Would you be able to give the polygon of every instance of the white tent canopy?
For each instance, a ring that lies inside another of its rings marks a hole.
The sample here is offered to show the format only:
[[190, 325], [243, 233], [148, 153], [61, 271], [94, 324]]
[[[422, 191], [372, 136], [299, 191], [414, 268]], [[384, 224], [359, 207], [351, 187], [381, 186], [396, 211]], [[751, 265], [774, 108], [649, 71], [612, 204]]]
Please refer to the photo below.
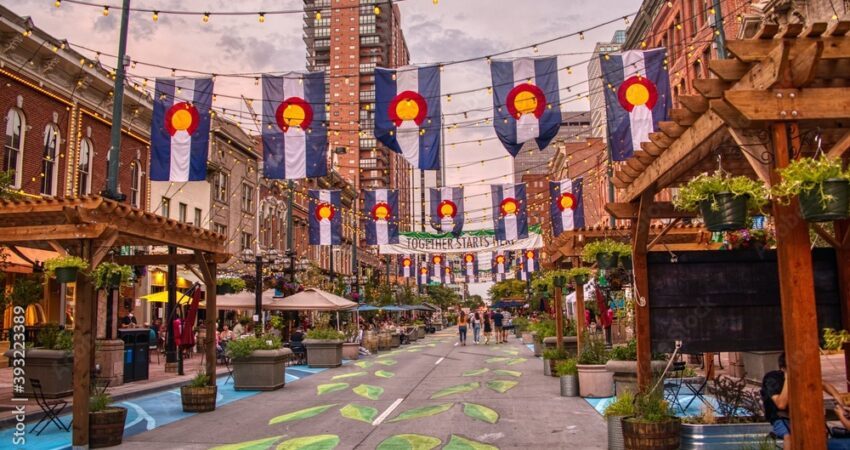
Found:
[[270, 310], [289, 311], [342, 311], [354, 309], [359, 305], [344, 298], [328, 292], [313, 288], [310, 288], [303, 291], [287, 297], [281, 298], [274, 298], [272, 302], [266, 305], [264, 302], [264, 309]]
[[[255, 305], [255, 292], [243, 291], [242, 292], [231, 294], [217, 295], [216, 300], [216, 305], [217, 309], [254, 309]], [[263, 308], [271, 304], [275, 298], [274, 295], [275, 291], [272, 289], [262, 292], [262, 302]]]
[[[568, 317], [575, 317], [575, 312], [574, 305], [576, 301], [576, 293], [571, 291], [566, 297], [565, 305]], [[590, 281], [584, 285], [584, 296], [585, 302], [593, 300], [595, 302], [595, 289], [594, 285]]]

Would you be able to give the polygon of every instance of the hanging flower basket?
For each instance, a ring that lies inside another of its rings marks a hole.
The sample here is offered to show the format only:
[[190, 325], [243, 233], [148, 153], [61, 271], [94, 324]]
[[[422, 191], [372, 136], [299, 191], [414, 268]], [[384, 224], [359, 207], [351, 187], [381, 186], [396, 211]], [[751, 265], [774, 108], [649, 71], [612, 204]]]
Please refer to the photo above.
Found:
[[79, 270], [77, 267], [59, 267], [55, 269], [55, 275], [57, 282], [64, 284], [74, 282], [76, 281]]
[[746, 224], [748, 205], [748, 195], [736, 196], [730, 192], [721, 192], [714, 195], [714, 200], [705, 200], [699, 203], [700, 209], [705, 225], [708, 230], [713, 232], [735, 230], [746, 228]]
[[824, 181], [820, 188], [816, 188], [805, 191], [799, 192], [799, 200], [802, 217], [806, 220], [812, 222], [824, 222], [838, 220], [846, 218], [850, 215], [850, 182], [843, 179], [830, 179]]
[[608, 269], [612, 268], [616, 266], [619, 255], [615, 253], [600, 253], [596, 255], [596, 259], [597, 265], [599, 269]]
[[74, 256], [61, 256], [45, 261], [44, 266], [45, 273], [49, 276], [55, 277], [58, 282], [63, 284], [75, 282], [80, 271], [85, 271], [88, 267], [88, 262], [81, 258]]
[[632, 269], [632, 260], [631, 255], [621, 255], [620, 258], [620, 263], [624, 270], [629, 271], [633, 270]]
[[233, 289], [231, 286], [227, 285], [217, 285], [216, 287], [217, 295], [222, 295], [231, 294], [233, 293]]

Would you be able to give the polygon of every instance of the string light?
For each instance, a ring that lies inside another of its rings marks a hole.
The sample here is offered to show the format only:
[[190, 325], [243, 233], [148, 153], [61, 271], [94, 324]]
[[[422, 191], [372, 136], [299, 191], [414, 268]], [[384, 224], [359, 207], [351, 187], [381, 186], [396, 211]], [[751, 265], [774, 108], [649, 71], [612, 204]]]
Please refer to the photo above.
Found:
[[624, 16], [623, 18], [624, 22], [625, 25], [629, 25], [629, 20], [628, 16]]
[[108, 16], [109, 14], [109, 6], [104, 6], [103, 8], [102, 15], [104, 16]]
[[265, 21], [265, 14], [264, 12], [260, 12], [258, 16], [258, 22], [260, 23], [264, 23]]
[[202, 21], [205, 23], [209, 22], [210, 17], [210, 13], [207, 12], [203, 14], [203, 16]]
[[534, 45], [533, 47], [533, 51], [534, 53], [538, 53], [539, 50], [537, 45]]
[[584, 38], [584, 33], [585, 32], [581, 31], [579, 33], [579, 38], [580, 40], [584, 40], [585, 36]]
[[377, 5], [376, 4], [373, 10], [375, 15], [380, 15], [381, 11], [380, 7]]
[[322, 18], [321, 12], [319, 11], [318, 10], [315, 14], [315, 19], [316, 21], [320, 21]]
[[60, 8], [61, 6], [61, 0], [57, 0], [54, 2], [54, 6], [57, 8]]
[[159, 12], [157, 11], [153, 11], [152, 16], [152, 20], [155, 22], [157, 22], [159, 17]]

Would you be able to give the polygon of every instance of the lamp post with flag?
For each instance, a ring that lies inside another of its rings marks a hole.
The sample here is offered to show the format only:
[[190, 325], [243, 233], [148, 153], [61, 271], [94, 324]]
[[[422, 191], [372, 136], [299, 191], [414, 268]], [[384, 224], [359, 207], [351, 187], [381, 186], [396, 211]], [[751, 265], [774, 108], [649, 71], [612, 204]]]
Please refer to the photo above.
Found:
[[255, 311], [254, 320], [258, 325], [255, 329], [257, 335], [261, 334], [263, 327], [262, 297], [263, 289], [263, 270], [264, 266], [270, 266], [274, 269], [280, 263], [279, 258], [279, 253], [275, 248], [264, 252], [258, 248], [256, 254], [251, 249], [247, 248], [241, 252], [241, 261], [247, 265], [254, 264], [255, 268]]
[[126, 197], [118, 192], [118, 176], [120, 160], [120, 150], [125, 74], [125, 62], [130, 6], [130, 0], [123, 0], [119, 39], [119, 44], [113, 91], [113, 107], [111, 129], [111, 138], [108, 162], [107, 182], [106, 187], [102, 194], [105, 197], [120, 201]]

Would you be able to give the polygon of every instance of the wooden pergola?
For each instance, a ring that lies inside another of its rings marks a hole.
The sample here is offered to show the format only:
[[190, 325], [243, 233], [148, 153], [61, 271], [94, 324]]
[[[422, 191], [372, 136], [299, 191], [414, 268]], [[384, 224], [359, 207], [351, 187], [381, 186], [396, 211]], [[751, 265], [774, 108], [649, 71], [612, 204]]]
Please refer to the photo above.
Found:
[[[0, 244], [15, 252], [18, 247], [49, 249], [64, 255], [76, 255], [88, 260], [92, 269], [108, 256], [110, 261], [130, 265], [197, 265], [207, 287], [206, 344], [206, 371], [210, 378], [210, 383], [215, 383], [215, 355], [216, 265], [227, 261], [226, 237], [208, 230], [172, 220], [97, 196], [79, 198], [55, 199], [49, 198], [15, 201], [0, 201]], [[95, 333], [97, 318], [97, 298], [94, 284], [87, 276], [79, 276], [77, 282], [77, 307], [73, 341], [74, 347], [73, 390], [73, 425], [72, 444], [76, 449], [89, 444], [89, 400], [91, 384], [91, 372], [94, 362]], [[129, 256], [110, 255], [110, 251], [121, 246], [153, 246], [187, 250], [192, 253], [152, 254]]]
[[[617, 216], [632, 219], [631, 236], [636, 293], [648, 303], [636, 310], [639, 385], [646, 387], [650, 381], [650, 350], [647, 255], [652, 218], [674, 217], [668, 207], [654, 202], [655, 194], [664, 188], [681, 185], [698, 173], [717, 170], [719, 162], [724, 170], [734, 175], [746, 175], [772, 185], [781, 179], [776, 169], [785, 167], [795, 158], [815, 155], [819, 149], [830, 158], [844, 158], [850, 145], [850, 37], [846, 36], [850, 22], [840, 21], [835, 23], [790, 24], [782, 27], [765, 23], [753, 39], [726, 42], [726, 46], [733, 58], [708, 62], [714, 78], [694, 80], [699, 94], [678, 97], [679, 108], [671, 110], [671, 121], [659, 123], [660, 131], [650, 135], [650, 141], [642, 143], [642, 150], [617, 169], [615, 180], [621, 203], [609, 205], [609, 209], [635, 212]], [[826, 449], [820, 360], [809, 227], [836, 248], [842, 301], [842, 321], [845, 328], [850, 327], [850, 221], [834, 222], [834, 234], [817, 225], [806, 223], [800, 216], [798, 203], [795, 199], [788, 205], [773, 201], [772, 212], [775, 223], [784, 343], [787, 353], [793, 449]]]

